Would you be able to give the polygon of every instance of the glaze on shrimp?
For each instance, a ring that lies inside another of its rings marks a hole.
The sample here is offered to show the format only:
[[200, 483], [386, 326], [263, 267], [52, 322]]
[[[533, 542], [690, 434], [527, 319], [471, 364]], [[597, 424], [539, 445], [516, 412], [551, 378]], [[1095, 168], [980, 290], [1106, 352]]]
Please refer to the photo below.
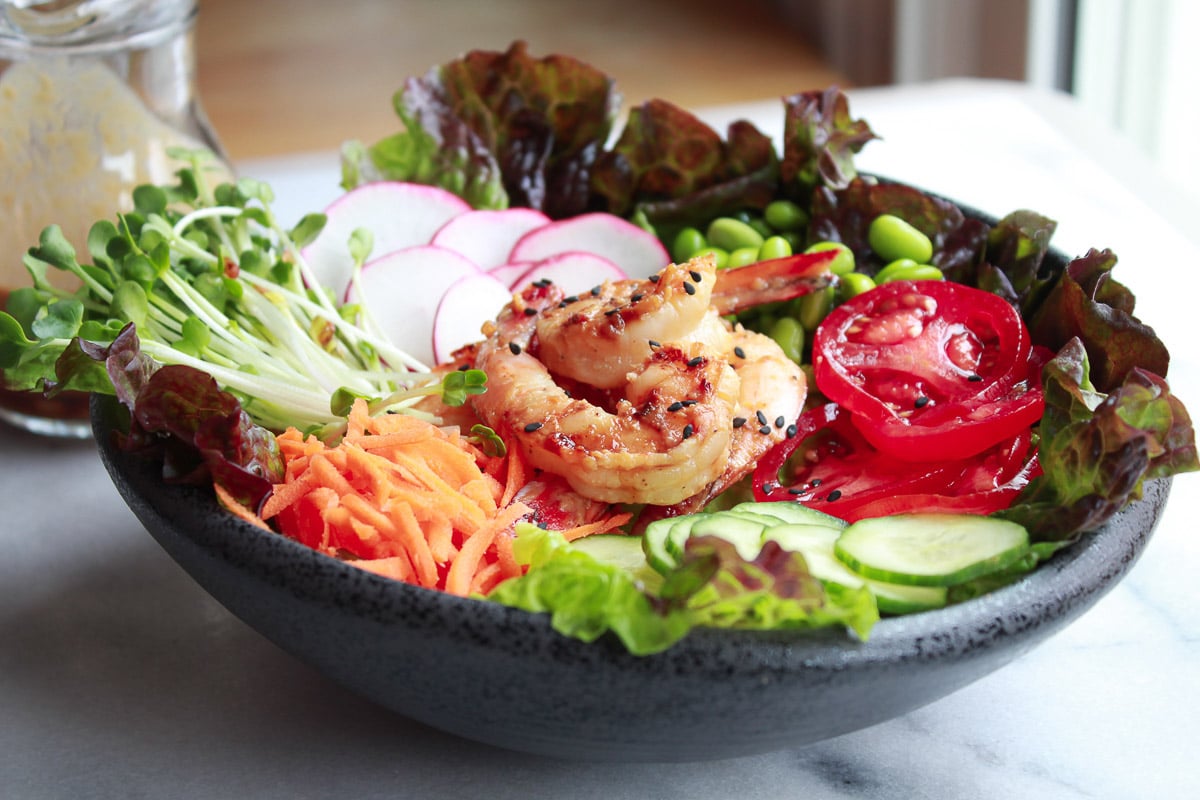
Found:
[[[536, 340], [541, 315], [571, 308], [558, 288], [544, 283], [529, 286], [502, 311], [489, 338], [479, 347], [476, 366], [488, 373], [488, 392], [471, 399], [477, 415], [508, 441], [517, 443], [532, 466], [563, 477], [574, 491], [597, 501], [669, 506], [697, 493], [721, 476], [733, 432], [733, 408], [739, 396], [740, 380], [726, 359], [700, 342], [648, 345], [645, 359], [627, 358], [620, 386], [610, 386], [616, 399], [609, 408], [570, 394], [557, 383]], [[700, 307], [696, 325], [708, 312]]]

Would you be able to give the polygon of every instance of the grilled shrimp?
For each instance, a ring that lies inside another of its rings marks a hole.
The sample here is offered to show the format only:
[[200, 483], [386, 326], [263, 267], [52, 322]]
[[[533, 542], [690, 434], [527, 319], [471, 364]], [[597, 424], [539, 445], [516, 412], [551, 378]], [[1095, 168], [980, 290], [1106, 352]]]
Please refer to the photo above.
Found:
[[675, 516], [699, 511], [714, 497], [734, 485], [749, 473], [764, 454], [786, 437], [788, 427], [800, 416], [807, 394], [807, 383], [804, 373], [798, 365], [786, 356], [777, 343], [765, 335], [738, 327], [731, 335], [730, 362], [740, 378], [740, 390], [734, 413], [734, 428], [724, 470], [712, 483], [696, 494], [671, 507], [650, 511], [644, 521], [663, 516]]
[[[538, 321], [543, 315], [565, 312], [568, 318], [576, 301], [559, 308], [563, 293], [552, 285], [535, 284], [528, 287], [501, 312], [487, 340], [479, 346], [476, 365], [488, 374], [488, 392], [471, 398], [477, 415], [507, 440], [516, 443], [533, 466], [564, 478], [575, 491], [591, 500], [668, 506], [696, 494], [722, 475], [733, 431], [733, 408], [739, 397], [740, 379], [725, 357], [702, 342], [681, 342], [645, 347], [642, 358], [623, 352], [635, 340], [597, 330], [601, 349], [585, 357], [563, 352], [554, 364], [584, 372], [583, 383], [599, 386], [589, 368], [598, 371], [602, 363], [590, 359], [621, 359], [620, 383], [601, 387], [611, 390], [612, 402], [606, 406], [572, 395], [557, 383], [541, 346]], [[675, 325], [678, 298], [664, 291], [654, 303]], [[694, 309], [695, 322], [681, 325], [678, 336], [684, 338], [707, 317], [707, 300]], [[660, 282], [682, 281], [688, 270], [667, 267]], [[632, 307], [641, 302], [619, 287], [611, 296], [623, 296]], [[609, 317], [625, 316], [629, 309], [621, 307]], [[647, 340], [652, 335], [642, 328], [636, 337]], [[684, 304], [684, 311], [693, 314], [691, 304]], [[680, 285], [679, 294], [691, 297]], [[712, 284], [711, 265], [707, 276]]]
[[625, 383], [627, 374], [648, 360], [657, 343], [677, 343], [687, 339], [703, 327], [706, 318], [717, 314], [709, 308], [716, 280], [713, 256], [705, 256], [681, 265], [672, 264], [650, 279], [605, 282], [588, 293], [546, 310], [539, 315], [536, 324], [539, 358], [551, 372], [603, 389], [617, 388]]

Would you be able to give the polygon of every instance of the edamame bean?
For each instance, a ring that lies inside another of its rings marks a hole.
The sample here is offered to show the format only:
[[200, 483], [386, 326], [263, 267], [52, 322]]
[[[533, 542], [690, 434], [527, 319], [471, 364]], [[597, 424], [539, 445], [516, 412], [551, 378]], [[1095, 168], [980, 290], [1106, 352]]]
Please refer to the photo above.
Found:
[[838, 298], [843, 301], [874, 289], [876, 285], [875, 281], [869, 276], [855, 271], [841, 276], [838, 285]]
[[904, 258], [908, 258], [918, 263], [928, 263], [933, 255], [933, 246], [928, 236], [901, 218], [890, 214], [881, 214], [871, 222], [868, 231], [868, 240], [871, 247], [884, 261], [889, 262]]
[[758, 216], [747, 221], [748, 225], [755, 230], [765, 239], [775, 234], [775, 230], [763, 219]]
[[777, 200], [768, 204], [764, 210], [764, 219], [775, 231], [798, 231], [802, 229], [808, 224], [809, 216], [800, 206], [790, 200]]
[[780, 236], [771, 236], [764, 241], [758, 251], [758, 260], [767, 260], [791, 256], [793, 251], [790, 245], [786, 239]]
[[910, 259], [899, 259], [888, 264], [877, 273], [874, 279], [877, 285], [898, 280], [942, 280], [944, 277], [940, 269], [930, 264], [919, 264]]
[[707, 246], [707, 242], [702, 232], [695, 227], [685, 227], [677, 233], [672, 243], [671, 250], [672, 259], [678, 263], [686, 262], [698, 251]]
[[727, 268], [735, 268], [749, 265], [755, 263], [760, 260], [759, 252], [759, 248], [749, 247], [745, 247], [734, 250], [728, 254]]
[[809, 293], [797, 299], [796, 317], [804, 329], [810, 332], [814, 331], [833, 307], [835, 299], [835, 287], [831, 286], [821, 290]]
[[917, 262], [910, 258], [898, 258], [888, 263], [875, 274], [874, 279], [877, 285], [892, 280], [897, 280], [896, 276], [903, 274], [909, 270], [918, 266]]
[[706, 238], [710, 246], [722, 249], [728, 252], [744, 247], [761, 247], [763, 240], [763, 236], [746, 222], [730, 217], [720, 217], [710, 223], [706, 232]]
[[798, 364], [802, 362], [805, 332], [799, 321], [792, 317], [782, 317], [774, 321], [769, 330], [768, 335], [777, 343], [788, 358]]
[[710, 254], [714, 256], [715, 268], [719, 270], [729, 267], [729, 251], [717, 247], [709, 246], [700, 249], [692, 254], [692, 258], [698, 257]]
[[824, 241], [813, 244], [805, 250], [805, 253], [823, 252], [836, 249], [837, 253], [830, 265], [830, 271], [836, 275], [843, 275], [854, 272], [856, 265], [856, 261], [853, 251], [846, 245], [840, 242], [828, 241]]

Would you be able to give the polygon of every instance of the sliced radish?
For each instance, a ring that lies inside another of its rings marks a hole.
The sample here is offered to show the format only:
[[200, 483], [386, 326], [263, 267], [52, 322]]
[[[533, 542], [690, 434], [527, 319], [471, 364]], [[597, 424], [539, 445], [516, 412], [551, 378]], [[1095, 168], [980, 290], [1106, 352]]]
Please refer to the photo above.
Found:
[[432, 364], [434, 355], [430, 335], [438, 305], [447, 289], [460, 279], [484, 274], [474, 263], [455, 251], [429, 245], [422, 245], [394, 251], [364, 264], [358, 284], [361, 296], [351, 287], [346, 296], [347, 302], [360, 302], [394, 345], [427, 364]]
[[519, 279], [535, 265], [527, 262], [519, 262], [517, 263], [507, 263], [494, 268], [488, 271], [488, 273], [499, 280], [511, 289], [514, 289]]
[[557, 254], [574, 251], [583, 251], [604, 257], [616, 265], [622, 272], [631, 277], [644, 278], [659, 271], [670, 262], [669, 254], [656, 236], [617, 216], [596, 212], [582, 215], [550, 223], [527, 233], [515, 244], [508, 258], [510, 262], [528, 261], [537, 262]]
[[452, 218], [471, 210], [469, 204], [452, 193], [438, 187], [404, 182], [384, 181], [361, 185], [345, 193], [326, 208], [327, 223], [319, 236], [301, 252], [320, 284], [340, 293], [347, 284], [353, 271], [353, 261], [348, 244], [352, 232], [361, 228], [369, 230], [373, 235], [372, 257], [378, 258], [392, 251], [427, 244], [435, 233]]
[[590, 289], [606, 281], [624, 280], [627, 276], [619, 267], [607, 258], [588, 252], [569, 251], [545, 258], [531, 266], [512, 283], [513, 289], [519, 289], [536, 280], [550, 280], [561, 288], [568, 295], [585, 293]]
[[473, 210], [452, 218], [435, 233], [430, 243], [457, 251], [468, 257], [485, 271], [505, 264], [514, 245], [526, 233], [550, 223], [550, 218], [536, 209], [515, 207], [501, 210]]
[[447, 362], [453, 352], [463, 346], [484, 339], [481, 328], [485, 322], [495, 319], [500, 311], [512, 298], [511, 292], [507, 286], [487, 272], [459, 278], [446, 289], [437, 308], [433, 325], [432, 341], [433, 353], [437, 363]]

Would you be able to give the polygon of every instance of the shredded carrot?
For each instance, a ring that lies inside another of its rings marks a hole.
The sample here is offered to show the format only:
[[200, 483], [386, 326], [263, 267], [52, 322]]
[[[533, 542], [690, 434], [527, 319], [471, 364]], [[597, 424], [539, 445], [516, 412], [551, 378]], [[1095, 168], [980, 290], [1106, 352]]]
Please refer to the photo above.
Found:
[[484, 554], [501, 531], [512, 526], [531, 511], [525, 504], [515, 503], [507, 507], [464, 542], [447, 575], [445, 590], [450, 593], [464, 595], [469, 594], [472, 577], [478, 570]]
[[504, 489], [499, 503], [501, 507], [507, 506], [514, 498], [518, 490], [527, 483], [527, 471], [523, 456], [515, 445], [508, 446], [507, 467]]
[[614, 530], [629, 521], [633, 515], [629, 513], [621, 513], [561, 531], [562, 534], [569, 542], [587, 536], [601, 534]]
[[[217, 486], [222, 502], [239, 516], [265, 528], [269, 519], [281, 532], [330, 555], [345, 557], [364, 569], [394, 579], [461, 595], [487, 593], [502, 581], [521, 574], [523, 568], [512, 555], [515, 523], [539, 517], [538, 505], [517, 498], [535, 476], [517, 447], [509, 447], [505, 457], [488, 457], [454, 427], [441, 428], [415, 416], [399, 414], [371, 417], [364, 400], [355, 402], [348, 416], [346, 434], [334, 447], [292, 428], [276, 437], [285, 464], [284, 477], [264, 503], [260, 515], [242, 506]], [[606, 513], [598, 520], [589, 508], [585, 523], [562, 532], [570, 540], [609, 531], [627, 522], [631, 515]]]

